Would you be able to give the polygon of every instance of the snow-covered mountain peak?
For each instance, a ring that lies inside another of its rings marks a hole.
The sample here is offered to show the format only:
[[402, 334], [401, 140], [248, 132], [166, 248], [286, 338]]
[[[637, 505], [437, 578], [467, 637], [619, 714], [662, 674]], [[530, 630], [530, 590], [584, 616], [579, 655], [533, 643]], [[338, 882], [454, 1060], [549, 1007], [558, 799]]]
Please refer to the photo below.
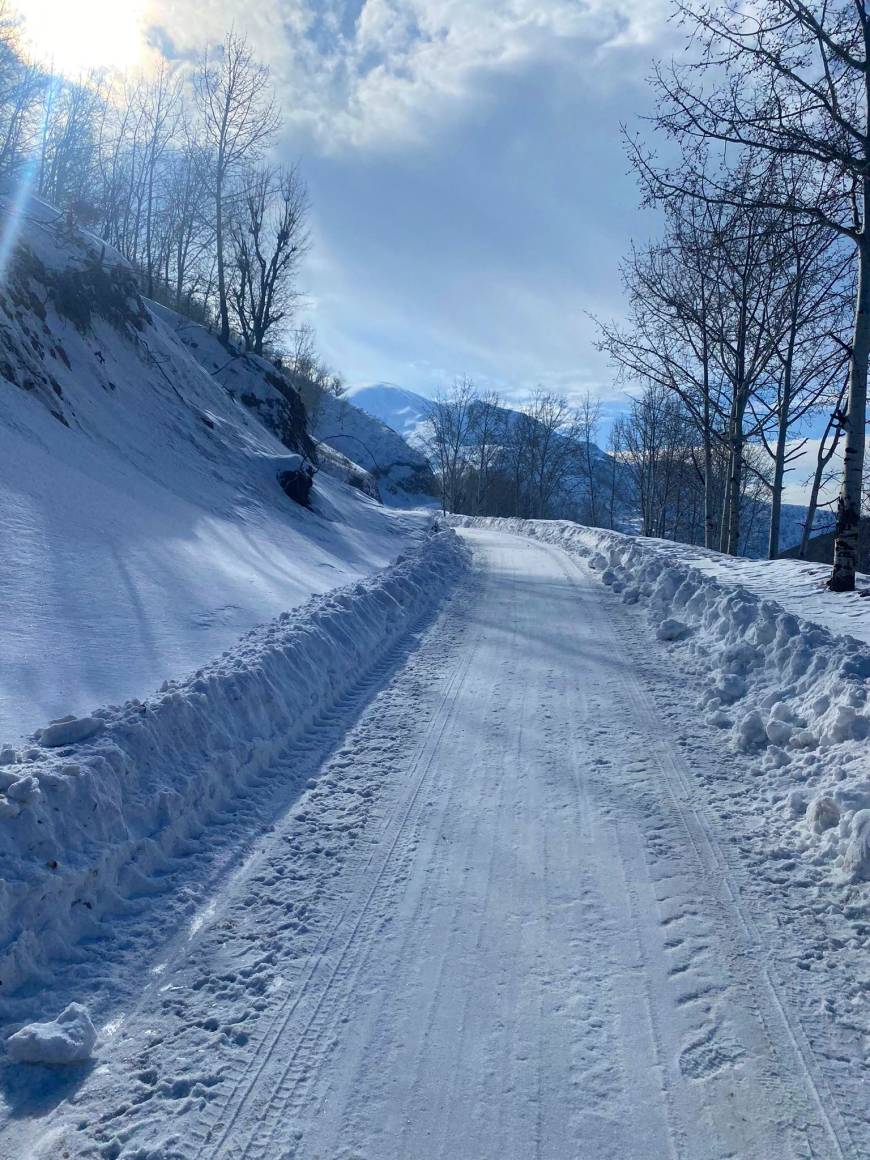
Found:
[[433, 401], [422, 395], [391, 383], [378, 383], [370, 385], [351, 388], [346, 395], [354, 405], [393, 429], [413, 444], [419, 444], [422, 438], [426, 417]]

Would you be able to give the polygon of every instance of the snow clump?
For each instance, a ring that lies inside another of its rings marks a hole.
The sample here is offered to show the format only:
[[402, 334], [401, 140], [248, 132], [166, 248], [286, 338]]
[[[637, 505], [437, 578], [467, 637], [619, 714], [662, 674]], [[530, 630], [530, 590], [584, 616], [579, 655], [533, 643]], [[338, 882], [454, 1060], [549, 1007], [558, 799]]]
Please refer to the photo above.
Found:
[[855, 813], [851, 822], [849, 841], [843, 859], [842, 868], [845, 875], [850, 881], [865, 881], [870, 879], [870, 809], [863, 809]]
[[658, 639], [664, 641], [676, 641], [684, 639], [688, 634], [689, 630], [687, 625], [683, 622], [679, 620], [671, 618], [666, 618], [658, 626], [656, 633]]
[[104, 728], [104, 722], [98, 718], [94, 717], [75, 718], [74, 716], [69, 716], [52, 722], [38, 733], [39, 742], [42, 746], [52, 748], [76, 744], [92, 736]]
[[91, 1057], [97, 1040], [97, 1034], [86, 1008], [79, 1003], [70, 1003], [54, 1020], [26, 1025], [9, 1037], [6, 1042], [8, 1055], [16, 1062], [57, 1066], [86, 1061]]

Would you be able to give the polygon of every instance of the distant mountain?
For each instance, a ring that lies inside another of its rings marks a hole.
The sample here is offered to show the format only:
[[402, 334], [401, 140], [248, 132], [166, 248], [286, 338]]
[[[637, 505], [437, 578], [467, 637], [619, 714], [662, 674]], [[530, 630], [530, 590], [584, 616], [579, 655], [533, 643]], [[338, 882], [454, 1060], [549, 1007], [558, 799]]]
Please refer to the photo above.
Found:
[[[390, 383], [380, 383], [349, 390], [346, 397], [358, 408], [400, 434], [413, 448], [421, 447], [426, 416], [432, 401], [417, 393]], [[766, 556], [771, 505], [765, 501], [748, 501], [742, 518], [743, 530], [741, 549], [748, 556], [757, 558]], [[784, 504], [781, 517], [781, 550], [784, 552], [800, 542], [807, 509], [799, 505]], [[593, 444], [599, 495], [608, 494], [613, 472], [611, 456]], [[625, 531], [636, 531], [638, 526], [637, 512], [621, 496], [617, 501], [615, 511], [617, 527]], [[814, 531], [816, 535], [829, 529], [832, 518], [828, 512], [819, 511], [816, 518]], [[520, 412], [510, 408], [501, 408], [509, 423], [515, 422]], [[616, 464], [617, 480], [624, 478], [624, 470], [621, 464]], [[623, 482], [618, 491], [624, 492], [628, 485]]]
[[413, 445], [422, 442], [424, 424], [432, 400], [393, 384], [379, 383], [350, 389], [345, 396], [355, 406], [394, 430]]
[[[412, 446], [421, 447], [425, 441], [425, 425], [433, 400], [394, 384], [380, 383], [348, 389], [344, 397], [356, 407], [396, 431]], [[510, 427], [519, 419], [521, 413], [513, 408], [502, 406], [497, 409]], [[596, 445], [592, 443], [593, 459], [602, 464], [608, 464], [611, 458]]]

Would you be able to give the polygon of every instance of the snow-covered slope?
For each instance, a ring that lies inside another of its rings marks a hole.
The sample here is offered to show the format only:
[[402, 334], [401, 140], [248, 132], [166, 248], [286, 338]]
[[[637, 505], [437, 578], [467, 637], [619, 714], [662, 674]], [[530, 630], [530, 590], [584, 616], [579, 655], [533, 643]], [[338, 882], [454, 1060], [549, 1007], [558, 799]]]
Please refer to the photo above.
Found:
[[[318, 474], [313, 512], [293, 504], [276, 482], [293, 449], [306, 450], [304, 423], [284, 395], [249, 363], [245, 380], [207, 373], [183, 344], [177, 329], [140, 298], [124, 259], [81, 230], [70, 230], [52, 208], [32, 200], [25, 208], [0, 299], [0, 733], [9, 742], [53, 718], [146, 694], [167, 678], [181, 677], [232, 644], [242, 632], [311, 597], [385, 566], [425, 526], [423, 518], [387, 511], [359, 491]], [[285, 424], [285, 444], [265, 427], [261, 419]], [[3, 228], [10, 225], [10, 203], [0, 202]]]
[[376, 479], [384, 502], [395, 507], [417, 507], [435, 504], [436, 484], [427, 460], [421, 452], [412, 446], [395, 430], [358, 407], [346, 397], [338, 398], [329, 393], [321, 393], [312, 418], [315, 438], [356, 462]]

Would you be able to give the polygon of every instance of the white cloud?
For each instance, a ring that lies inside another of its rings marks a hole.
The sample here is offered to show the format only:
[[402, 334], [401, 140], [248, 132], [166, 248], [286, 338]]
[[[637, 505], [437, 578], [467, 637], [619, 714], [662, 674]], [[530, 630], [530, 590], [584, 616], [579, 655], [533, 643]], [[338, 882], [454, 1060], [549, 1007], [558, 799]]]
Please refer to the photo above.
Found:
[[575, 397], [587, 388], [613, 402], [612, 373], [595, 348], [587, 311], [609, 317], [621, 309], [616, 266], [630, 231], [645, 230], [619, 141], [619, 124], [647, 105], [642, 79], [674, 28], [663, 20], [668, 0], [267, 0], [244, 6], [238, 0], [148, 0], [153, 24], [178, 55], [193, 54], [235, 24], [273, 71], [288, 132], [278, 148], [300, 158], [311, 192], [315, 245], [302, 276], [324, 354], [355, 383], [389, 378], [420, 390], [466, 372], [515, 399], [539, 383]]
[[274, 69], [287, 119], [322, 149], [391, 147], [427, 142], [434, 127], [466, 115], [485, 98], [494, 79], [539, 64], [567, 62], [582, 80], [599, 69], [613, 76], [612, 54], [649, 44], [663, 29], [664, 0], [439, 0], [324, 0], [260, 0], [256, 6], [243, 6], [236, 0], [209, 0], [205, 3], [151, 0], [152, 21], [168, 31], [178, 48], [187, 52], [217, 38], [235, 22]]
[[[811, 483], [816, 468], [820, 439], [810, 438], [803, 442], [798, 455], [790, 462], [783, 494], [784, 503], [805, 504], [809, 501]], [[823, 486], [820, 493], [820, 504], [836, 500], [840, 485], [842, 466], [842, 443], [827, 466]], [[799, 444], [791, 442], [788, 447], [790, 451], [798, 448]]]

